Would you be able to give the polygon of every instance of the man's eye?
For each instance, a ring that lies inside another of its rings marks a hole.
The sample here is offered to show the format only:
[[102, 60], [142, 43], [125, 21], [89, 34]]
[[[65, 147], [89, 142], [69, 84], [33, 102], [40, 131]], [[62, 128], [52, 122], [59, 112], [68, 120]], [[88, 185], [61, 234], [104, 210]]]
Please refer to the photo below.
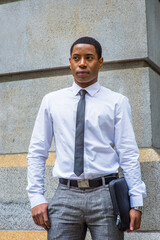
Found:
[[75, 56], [75, 57], [72, 58], [76, 61], [80, 60], [79, 59], [79, 58]]
[[94, 58], [92, 56], [88, 56], [87, 59], [88, 60], [92, 60]]

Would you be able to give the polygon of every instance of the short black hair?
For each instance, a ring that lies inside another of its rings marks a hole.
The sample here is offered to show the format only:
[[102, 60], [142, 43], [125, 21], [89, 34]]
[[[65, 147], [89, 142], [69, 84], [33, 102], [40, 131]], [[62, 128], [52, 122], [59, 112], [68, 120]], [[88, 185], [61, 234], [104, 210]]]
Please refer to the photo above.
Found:
[[87, 37], [82, 37], [76, 40], [72, 45], [70, 49], [70, 55], [72, 55], [73, 47], [77, 44], [90, 44], [94, 46], [96, 50], [98, 57], [98, 59], [100, 59], [102, 55], [102, 48], [100, 43], [95, 39], [91, 37], [85, 36]]

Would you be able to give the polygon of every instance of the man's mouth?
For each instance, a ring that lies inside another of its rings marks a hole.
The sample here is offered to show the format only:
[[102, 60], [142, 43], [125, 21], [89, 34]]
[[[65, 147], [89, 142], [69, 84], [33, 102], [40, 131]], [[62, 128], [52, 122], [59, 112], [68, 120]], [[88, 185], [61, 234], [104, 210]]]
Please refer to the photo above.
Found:
[[77, 74], [79, 76], [84, 76], [89, 74], [89, 72], [87, 71], [78, 71]]

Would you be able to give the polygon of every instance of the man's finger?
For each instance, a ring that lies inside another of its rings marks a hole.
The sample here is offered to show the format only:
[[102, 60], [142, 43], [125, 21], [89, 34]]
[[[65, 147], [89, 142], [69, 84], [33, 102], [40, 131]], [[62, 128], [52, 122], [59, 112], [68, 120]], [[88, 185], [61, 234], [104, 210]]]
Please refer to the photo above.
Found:
[[42, 213], [38, 216], [39, 220], [39, 225], [41, 226], [45, 224], [44, 218], [43, 214], [45, 213]]
[[132, 217], [132, 221], [130, 223], [130, 231], [133, 231], [134, 229], [134, 219]]
[[40, 226], [43, 224], [44, 224], [43, 216], [40, 214], [35, 215], [37, 216], [33, 216], [33, 219], [36, 224]]
[[50, 228], [50, 223], [48, 219], [45, 223], [43, 215], [41, 214], [42, 215], [34, 216], [33, 219], [35, 223], [36, 224], [38, 224], [36, 225], [43, 227], [47, 232]]
[[135, 217], [133, 213], [132, 214], [132, 210], [130, 210], [130, 229], [128, 230], [133, 231], [134, 230], [135, 224]]
[[139, 213], [140, 215], [139, 219], [136, 219], [135, 224], [135, 228], [134, 226], [135, 230], [140, 228], [141, 220], [141, 213]]
[[45, 223], [41, 225], [47, 232], [49, 229]]
[[43, 215], [44, 222], [48, 229], [51, 227], [50, 224], [50, 222], [48, 218], [48, 211], [46, 210]]

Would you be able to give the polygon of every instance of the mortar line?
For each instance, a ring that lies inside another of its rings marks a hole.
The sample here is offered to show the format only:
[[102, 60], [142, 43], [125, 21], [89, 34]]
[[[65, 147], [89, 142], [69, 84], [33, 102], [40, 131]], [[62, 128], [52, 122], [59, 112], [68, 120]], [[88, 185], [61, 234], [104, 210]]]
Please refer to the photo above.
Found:
[[[64, 66], [62, 67], [52, 68], [40, 69], [28, 71], [15, 72], [13, 73], [0, 74], [0, 83], [3, 82], [21, 81], [22, 80], [35, 79], [52, 77], [59, 76], [71, 75], [71, 72], [69, 66]], [[104, 62], [102, 69], [99, 71], [110, 71], [128, 69], [137, 68], [141, 68], [150, 67], [151, 69], [159, 74], [160, 74], [160, 67], [153, 62], [153, 61], [148, 58], [143, 58], [139, 59], [136, 59], [120, 60]]]

